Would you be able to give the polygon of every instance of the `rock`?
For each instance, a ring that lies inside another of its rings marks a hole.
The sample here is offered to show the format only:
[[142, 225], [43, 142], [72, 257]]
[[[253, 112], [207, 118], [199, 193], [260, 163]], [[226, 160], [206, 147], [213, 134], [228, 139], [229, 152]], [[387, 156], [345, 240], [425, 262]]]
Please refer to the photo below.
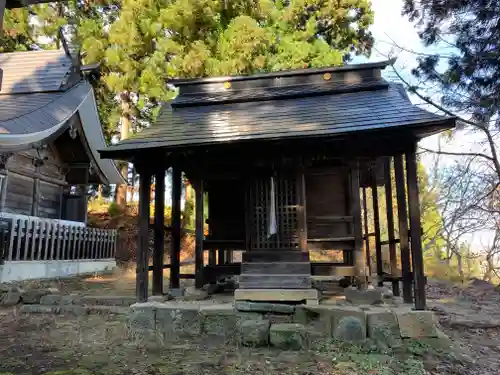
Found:
[[240, 311], [253, 312], [271, 313], [292, 314], [295, 312], [295, 306], [287, 304], [264, 302], [237, 301], [235, 303], [235, 308]]
[[241, 322], [238, 326], [238, 331], [239, 335], [240, 343], [246, 346], [256, 347], [268, 345], [269, 340], [270, 322], [267, 320], [246, 320]]
[[164, 333], [166, 338], [182, 336], [197, 336], [201, 334], [201, 326], [202, 318], [199, 312], [199, 307], [197, 304], [176, 302], [170, 302], [168, 303], [158, 304], [156, 311], [156, 329]]
[[11, 290], [4, 294], [1, 303], [4, 306], [13, 306], [17, 304], [21, 301], [21, 292], [17, 291], [13, 291]]
[[45, 305], [51, 306], [58, 305], [61, 303], [62, 296], [57, 294], [48, 294], [41, 297], [40, 304]]
[[173, 288], [168, 290], [167, 295], [171, 297], [172, 298], [176, 298], [183, 297], [185, 293], [185, 289], [181, 287], [182, 288]]
[[156, 295], [148, 297], [148, 302], [159, 302], [157, 303], [165, 302], [172, 299], [173, 298], [169, 295]]
[[306, 341], [306, 333], [304, 325], [296, 323], [284, 323], [280, 324], [275, 324], [271, 325], [269, 338], [271, 345], [283, 349], [301, 349], [305, 345]]
[[47, 288], [45, 289], [37, 289], [27, 290], [22, 294], [21, 298], [23, 303], [26, 304], [40, 304], [41, 300], [42, 297], [49, 294], [54, 294], [52, 289], [55, 289], [56, 293], [59, 292], [56, 288]]
[[4, 283], [0, 283], [0, 294], [6, 293], [10, 290], [11, 286], [8, 286], [10, 285]]
[[193, 287], [187, 287], [185, 291], [185, 296], [184, 294], [183, 300], [190, 301], [197, 301], [204, 300], [208, 298], [208, 292], [205, 290], [201, 289], [197, 289]]
[[346, 300], [356, 305], [371, 305], [382, 304], [383, 302], [382, 292], [376, 289], [372, 289], [360, 290], [352, 288], [345, 288], [345, 294]]
[[495, 286], [489, 282], [488, 281], [475, 278], [475, 280], [474, 278], [470, 284], [470, 285], [480, 289], [487, 290], [491, 290], [495, 288]]
[[156, 327], [156, 317], [155, 313], [157, 304], [152, 302], [145, 303], [136, 303], [130, 307], [129, 320], [129, 325], [132, 330], [145, 330], [149, 329], [154, 330]]
[[434, 317], [433, 311], [406, 311], [396, 311], [396, 315], [399, 327], [401, 338], [414, 338], [437, 337], [436, 323]]
[[379, 312], [371, 312], [367, 314], [367, 333], [368, 337], [374, 340], [381, 349], [384, 349], [388, 347], [393, 348], [401, 347], [402, 341], [400, 335], [397, 319], [393, 313], [389, 311], [381, 311]]
[[364, 342], [366, 339], [366, 328], [362, 321], [356, 317], [350, 316], [345, 316], [339, 320], [334, 330], [334, 336], [335, 338], [343, 341], [355, 343]]

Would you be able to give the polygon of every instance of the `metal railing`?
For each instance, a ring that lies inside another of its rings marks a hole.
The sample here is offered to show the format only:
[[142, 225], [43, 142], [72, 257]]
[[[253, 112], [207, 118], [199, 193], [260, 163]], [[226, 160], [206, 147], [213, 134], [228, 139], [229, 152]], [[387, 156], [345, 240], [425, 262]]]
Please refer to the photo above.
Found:
[[0, 217], [0, 264], [7, 261], [36, 261], [59, 260], [93, 260], [114, 258], [118, 237], [117, 229], [103, 229], [86, 227], [80, 223], [25, 216], [21, 217], [11, 216], [13, 217]]

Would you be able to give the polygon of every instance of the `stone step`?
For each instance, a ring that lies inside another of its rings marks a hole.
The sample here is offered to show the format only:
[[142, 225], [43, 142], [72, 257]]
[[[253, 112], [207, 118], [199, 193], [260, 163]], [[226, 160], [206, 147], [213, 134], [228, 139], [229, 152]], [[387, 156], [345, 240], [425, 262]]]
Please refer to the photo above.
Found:
[[247, 251], [243, 253], [243, 263], [258, 262], [268, 263], [275, 262], [309, 262], [309, 253], [299, 250], [301, 249], [293, 250], [283, 250], [275, 249], [277, 250], [259, 251]]
[[261, 301], [284, 302], [304, 302], [312, 304], [317, 304], [319, 292], [315, 289], [240, 289], [242, 288], [236, 290], [234, 295], [235, 301]]
[[311, 270], [311, 264], [308, 262], [264, 262], [260, 263], [243, 263], [241, 271], [242, 274], [310, 274]]
[[277, 275], [261, 274], [242, 274], [239, 279], [239, 287], [242, 289], [309, 289], [312, 287], [312, 283], [310, 274], [281, 274]]

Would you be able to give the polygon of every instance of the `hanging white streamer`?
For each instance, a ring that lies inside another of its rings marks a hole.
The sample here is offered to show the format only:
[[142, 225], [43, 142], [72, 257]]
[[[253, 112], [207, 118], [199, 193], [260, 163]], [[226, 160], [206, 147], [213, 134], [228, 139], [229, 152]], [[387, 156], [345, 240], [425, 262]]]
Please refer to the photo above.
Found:
[[271, 177], [270, 182], [270, 192], [269, 213], [269, 219], [268, 238], [277, 233], [276, 211], [275, 192], [274, 181], [274, 177]]

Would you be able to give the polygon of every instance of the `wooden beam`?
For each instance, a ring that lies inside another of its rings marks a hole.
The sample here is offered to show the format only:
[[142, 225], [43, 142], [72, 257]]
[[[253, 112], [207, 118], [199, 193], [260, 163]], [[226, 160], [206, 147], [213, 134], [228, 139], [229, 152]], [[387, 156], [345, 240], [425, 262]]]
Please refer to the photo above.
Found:
[[366, 268], [368, 271], [369, 275], [367, 275], [368, 277], [371, 273], [371, 256], [370, 252], [369, 233], [368, 216], [367, 205], [367, 201], [366, 188], [364, 187], [362, 188], [363, 204], [363, 212], [364, 218], [363, 216], [364, 226], [364, 232], [363, 239], [365, 240], [365, 244]]
[[[390, 258], [391, 275], [396, 275], [397, 269], [396, 243], [395, 239], [394, 216], [393, 207], [392, 190], [391, 167], [391, 158], [384, 158], [384, 179], [385, 185], [386, 207], [388, 237], [388, 239]], [[392, 283], [392, 291], [395, 296], [400, 296], [399, 281], [395, 280]]]
[[136, 294], [138, 302], [146, 302], [148, 298], [148, 259], [149, 237], [149, 233], [150, 199], [151, 173], [146, 170], [142, 170], [140, 174], [139, 197], [139, 220], [138, 243], [136, 258], [137, 258], [136, 279]]
[[161, 169], [155, 173], [155, 206], [154, 229], [154, 243], [153, 266], [153, 295], [163, 295], [163, 271], [165, 232], [164, 234], [165, 222], [164, 218], [165, 194], [165, 170]]
[[301, 165], [296, 172], [296, 183], [297, 205], [297, 227], [300, 250], [307, 251], [307, 222], [306, 199], [306, 191], [304, 169]]
[[376, 168], [375, 167], [371, 169], [372, 184], [371, 182], [372, 197], [372, 201], [374, 221], [375, 240], [376, 260], [376, 264], [378, 280], [378, 286], [383, 286], [383, 264], [380, 225], [379, 203], [378, 201], [377, 178]]
[[180, 271], [180, 256], [181, 234], [181, 180], [182, 174], [179, 165], [173, 166], [172, 179], [172, 210], [171, 217], [172, 223], [171, 246], [171, 253], [170, 251], [171, 261], [170, 279], [169, 288], [176, 289], [180, 287], [180, 281], [179, 277]]
[[403, 299], [405, 303], [413, 303], [412, 290], [412, 284], [410, 258], [409, 236], [408, 229], [408, 224], [406, 203], [405, 182], [402, 155], [400, 154], [394, 156], [394, 165], [396, 185], [396, 189], [398, 212], [399, 232], [402, 269], [403, 295]]
[[367, 283], [365, 257], [363, 253], [363, 238], [361, 216], [360, 188], [359, 167], [359, 162], [351, 162], [349, 173], [350, 178], [350, 205], [349, 203], [350, 211], [350, 215], [353, 219], [352, 224], [352, 233], [354, 237], [354, 252], [353, 252], [356, 277], [358, 278], [358, 288], [365, 288]]
[[195, 287], [199, 289], [202, 288], [205, 283], [203, 275], [203, 271], [204, 243], [203, 245], [204, 237], [204, 184], [203, 179], [197, 182], [195, 189], [195, 261]]
[[416, 143], [406, 155], [407, 183], [409, 207], [410, 227], [411, 249], [413, 264], [413, 268], [415, 295], [415, 306], [416, 310], [424, 310], [426, 306], [425, 279], [421, 238], [421, 231], [420, 210], [418, 186], [418, 169], [416, 153]]

